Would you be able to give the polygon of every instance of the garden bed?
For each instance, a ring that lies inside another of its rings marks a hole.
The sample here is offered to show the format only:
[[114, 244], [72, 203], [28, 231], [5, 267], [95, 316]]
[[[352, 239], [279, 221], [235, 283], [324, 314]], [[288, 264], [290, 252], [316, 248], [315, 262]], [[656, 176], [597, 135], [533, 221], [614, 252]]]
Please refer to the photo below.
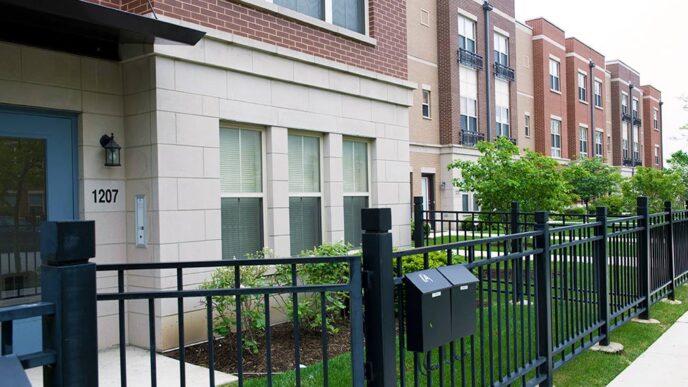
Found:
[[[272, 327], [271, 339], [271, 358], [273, 374], [278, 374], [295, 369], [294, 355], [295, 347], [294, 331], [292, 323], [285, 323]], [[227, 373], [237, 374], [237, 335], [231, 332], [228, 336], [215, 339], [214, 345], [215, 361], [215, 370]], [[321, 331], [314, 331], [301, 328], [300, 333], [300, 365], [309, 366], [323, 361]], [[250, 353], [245, 349], [243, 353], [243, 372], [245, 377], [255, 377], [267, 375], [266, 360], [267, 347], [264, 338], [258, 344], [258, 351], [254, 354]], [[337, 323], [338, 333], [327, 335], [328, 347], [328, 355], [330, 359], [340, 354], [349, 352], [351, 347], [350, 330], [348, 322]], [[186, 348], [185, 354], [187, 363], [208, 367], [208, 343], [200, 343]], [[168, 352], [166, 355], [179, 360], [179, 351]]]

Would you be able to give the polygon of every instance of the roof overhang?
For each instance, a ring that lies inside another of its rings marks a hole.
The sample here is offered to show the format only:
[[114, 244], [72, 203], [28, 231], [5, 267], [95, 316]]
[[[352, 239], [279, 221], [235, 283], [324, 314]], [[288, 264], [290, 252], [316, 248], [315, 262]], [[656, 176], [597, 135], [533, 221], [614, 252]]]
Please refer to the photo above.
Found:
[[194, 45], [204, 36], [204, 32], [162, 21], [79, 0], [0, 0], [0, 40], [87, 56], [113, 60], [120, 60], [119, 45], [130, 43], [172, 43]]

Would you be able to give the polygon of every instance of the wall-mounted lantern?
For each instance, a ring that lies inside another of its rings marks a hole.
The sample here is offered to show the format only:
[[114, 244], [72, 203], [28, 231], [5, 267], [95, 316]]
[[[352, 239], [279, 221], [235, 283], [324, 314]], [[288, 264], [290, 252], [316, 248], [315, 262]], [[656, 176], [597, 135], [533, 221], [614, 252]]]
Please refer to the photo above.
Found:
[[121, 146], [116, 142], [114, 138], [114, 134], [111, 133], [110, 137], [106, 134], [100, 138], [100, 144], [105, 150], [105, 167], [116, 167], [121, 166], [120, 158], [120, 154]]

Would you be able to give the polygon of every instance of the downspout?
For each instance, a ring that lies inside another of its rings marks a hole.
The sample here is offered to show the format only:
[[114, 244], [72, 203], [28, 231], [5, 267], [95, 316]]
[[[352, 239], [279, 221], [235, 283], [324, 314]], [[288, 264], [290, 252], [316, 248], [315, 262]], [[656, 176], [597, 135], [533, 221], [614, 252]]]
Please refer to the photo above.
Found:
[[663, 133], [663, 106], [664, 102], [660, 100], [659, 105], [659, 117], [660, 121], [659, 125], [660, 133], [660, 169], [664, 171], [664, 160]]
[[594, 122], [595, 99], [594, 88], [594, 77], [593, 72], [595, 68], [595, 63], [590, 58], [589, 63], [590, 89], [590, 136], [591, 140], [588, 153], [591, 159], [595, 157], [596, 153], [596, 147], [595, 138], [596, 130]]
[[634, 87], [632, 83], [629, 83], [629, 95], [628, 108], [630, 119], [628, 138], [630, 138], [630, 142], [628, 148], [630, 158], [632, 165], [632, 176], [634, 176], [635, 168], [635, 159], [634, 150], [633, 145], [634, 147], [635, 140], [633, 135], [634, 131], [633, 100], [632, 91]]
[[485, 45], [485, 63], [486, 97], [487, 132], [487, 141], [491, 143], [492, 137], [492, 126], [491, 103], [491, 76], [490, 65], [491, 61], [488, 59], [491, 57], [490, 32], [490, 13], [493, 9], [493, 6], [486, 0], [483, 4], [484, 15], [485, 23], [484, 21]]

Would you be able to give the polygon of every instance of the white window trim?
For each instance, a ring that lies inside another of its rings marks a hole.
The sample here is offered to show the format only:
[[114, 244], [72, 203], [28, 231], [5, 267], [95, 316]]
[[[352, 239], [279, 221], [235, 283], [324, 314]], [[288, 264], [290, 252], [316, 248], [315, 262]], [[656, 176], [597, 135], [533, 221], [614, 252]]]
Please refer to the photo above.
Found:
[[[429, 23], [430, 18], [430, 14], [428, 10], [423, 8], [421, 8], [420, 11], [420, 24], [427, 27], [430, 27], [430, 23]], [[426, 23], [423, 22], [423, 16], [424, 14], [427, 15], [427, 20], [428, 22]], [[366, 26], [366, 30], [367, 32], [367, 28]], [[367, 20], [367, 15], [366, 18]]]
[[260, 8], [279, 15], [304, 23], [310, 24], [322, 29], [356, 40], [369, 45], [376, 46], [378, 41], [370, 36], [369, 4], [369, 0], [364, 0], [364, 25], [365, 33], [363, 34], [332, 24], [332, 0], [325, 0], [325, 20], [321, 20], [301, 13], [285, 7], [274, 4], [272, 0], [240, 0], [240, 2], [256, 8]]
[[[587, 98], [589, 93], [588, 92], [587, 85], [588, 77], [587, 72], [584, 71], [580, 69], [578, 69], [578, 75], [582, 75], [583, 77], [583, 84], [581, 87], [580, 79], [577, 75], [577, 88], [576, 90], [578, 94], [578, 99], [580, 103], [588, 104]], [[585, 91], [583, 95], [584, 95], [586, 99], [581, 99], [580, 96], [580, 89], [582, 89]]]
[[551, 87], [551, 83], [549, 77], [553, 76], [555, 75], [551, 74], [550, 61], [548, 61], [548, 76], [547, 80], [550, 85], [550, 91], [561, 95], [561, 87], [562, 89], [561, 80], [561, 62], [559, 58], [552, 55], [550, 55], [548, 60], [552, 60], [558, 63], [558, 73], [556, 76], [559, 82], [558, 83], [559, 88], [558, 90]]
[[[369, 197], [370, 195], [372, 182], [371, 177], [372, 170], [371, 167], [371, 141], [364, 139], [353, 137], [349, 137], [347, 136], [342, 138], [342, 144], [346, 141], [357, 142], [366, 144], [366, 153], [367, 159], [366, 158], [367, 179], [367, 192], [353, 192], [343, 191], [343, 196], [364, 196]], [[343, 170], [343, 162], [342, 164], [342, 172]]]
[[[530, 138], [531, 136], [530, 134], [532, 130], [531, 128], [532, 124], [532, 120], [531, 116], [529, 112], [524, 112], [524, 134], [526, 138]], [[528, 130], [526, 131], [525, 129], [527, 126]], [[525, 119], [525, 117], [528, 117], [528, 120]], [[528, 125], [525, 124], [528, 123]]]
[[[423, 88], [421, 92], [421, 114], [423, 119], [430, 120], [432, 119], [432, 95], [431, 90]], [[427, 117], [424, 113], [424, 106], [427, 105], [428, 107], [428, 114]], [[425, 101], [425, 96], [426, 92], [428, 95], [428, 101], [426, 105]]]
[[471, 13], [460, 8], [458, 8], [457, 13], [461, 16], [463, 16], [467, 18], [467, 19], [471, 19], [473, 22], [477, 22], [478, 21], [478, 17], [475, 15]]
[[[324, 180], [324, 157], [323, 153], [324, 145], [323, 143], [324, 139], [322, 134], [298, 130], [289, 130], [287, 135], [293, 135], [318, 138], [319, 152], [319, 192], [293, 192], [289, 191], [289, 198], [294, 197], [316, 197], [320, 198], [320, 212], [321, 216], [319, 220], [321, 227], [321, 241], [326, 241], [326, 231], [324, 225], [325, 206], [323, 198]], [[289, 156], [289, 152], [287, 148], [287, 159]], [[289, 184], [289, 180], [288, 178], [287, 187]]]

